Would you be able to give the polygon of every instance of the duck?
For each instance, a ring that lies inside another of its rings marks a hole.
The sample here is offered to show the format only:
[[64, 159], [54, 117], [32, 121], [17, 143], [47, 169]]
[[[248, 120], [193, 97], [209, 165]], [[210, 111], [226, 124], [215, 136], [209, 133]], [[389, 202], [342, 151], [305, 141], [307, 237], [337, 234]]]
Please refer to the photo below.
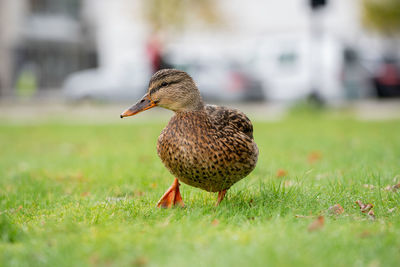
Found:
[[190, 75], [184, 71], [173, 69], [162, 69], [155, 73], [150, 79], [147, 92], [138, 102], [119, 114], [121, 118], [132, 116], [154, 107], [159, 107], [171, 110], [174, 114], [159, 136], [157, 143], [157, 153], [163, 164], [175, 178], [172, 184], [157, 203], [157, 207], [169, 208], [177, 206], [185, 207], [180, 192], [180, 182], [195, 187], [211, 192], [218, 192], [216, 207], [221, 203], [230, 187], [251, 173], [255, 167], [258, 159], [259, 151], [253, 137], [253, 126], [249, 118], [242, 112], [236, 109], [221, 106], [209, 105], [204, 103], [196, 84]]

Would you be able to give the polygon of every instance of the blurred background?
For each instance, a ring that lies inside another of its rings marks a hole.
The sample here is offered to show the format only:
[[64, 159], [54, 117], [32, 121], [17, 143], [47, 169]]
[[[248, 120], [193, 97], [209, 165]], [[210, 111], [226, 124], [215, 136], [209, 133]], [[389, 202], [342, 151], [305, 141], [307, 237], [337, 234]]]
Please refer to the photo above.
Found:
[[134, 102], [145, 92], [150, 76], [159, 69], [172, 67], [187, 71], [196, 81], [204, 98], [209, 101], [220, 102], [231, 102], [292, 103], [303, 99], [310, 99], [319, 103], [334, 103], [358, 100], [400, 97], [400, 71], [399, 67], [400, 45], [400, 0], [250, 0], [245, 2], [237, 0], [112, 0], [0, 0], [0, 103], [4, 105], [20, 101], [33, 102], [48, 99], [74, 103], [83, 100], [92, 100], [106, 102], [127, 101]]

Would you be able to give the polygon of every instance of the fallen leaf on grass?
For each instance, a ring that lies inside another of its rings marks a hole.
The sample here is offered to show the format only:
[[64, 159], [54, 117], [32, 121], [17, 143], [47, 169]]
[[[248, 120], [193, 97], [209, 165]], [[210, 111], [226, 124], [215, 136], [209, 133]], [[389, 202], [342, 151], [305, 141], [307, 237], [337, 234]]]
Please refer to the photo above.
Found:
[[324, 216], [320, 216], [308, 226], [308, 231], [312, 232], [313, 231], [320, 230], [324, 225]]
[[82, 192], [81, 195], [82, 197], [86, 197], [90, 195], [90, 192]]
[[354, 203], [358, 204], [358, 205], [360, 208], [361, 212], [366, 213], [370, 211], [373, 207], [373, 204], [369, 203], [368, 204], [364, 204], [359, 200], [358, 200]]
[[278, 169], [277, 173], [276, 174], [277, 177], [279, 178], [287, 176], [288, 172], [286, 170], [282, 169]]
[[371, 233], [369, 231], [365, 230], [360, 234], [361, 239], [362, 238], [365, 238], [371, 236]]
[[134, 196], [136, 197], [140, 197], [144, 195], [144, 192], [139, 190], [135, 190], [133, 193]]
[[309, 163], [313, 163], [321, 159], [322, 158], [322, 154], [318, 151], [315, 151], [311, 152], [308, 156], [308, 161]]
[[384, 190], [387, 191], [392, 191], [392, 186], [389, 185], [385, 187]]
[[144, 266], [148, 265], [148, 259], [144, 257], [140, 257], [136, 258], [133, 262], [133, 266]]
[[218, 219], [214, 219], [211, 223], [213, 226], [217, 226], [219, 224], [219, 220]]
[[362, 213], [367, 213], [369, 219], [374, 220], [376, 219], [374, 212], [372, 208], [373, 208], [373, 204], [370, 203], [366, 204], [363, 203], [359, 200], [357, 200], [356, 203], [359, 206]]
[[386, 186], [384, 189], [386, 191], [398, 192], [396, 191], [400, 189], [400, 182], [399, 182], [396, 184], [391, 186], [391, 185]]
[[329, 206], [329, 211], [333, 214], [338, 215], [342, 214], [344, 211], [343, 207], [339, 204], [336, 204], [334, 205], [330, 207]]
[[71, 180], [71, 178], [80, 182], [84, 182], [88, 179], [84, 177], [83, 173], [79, 172], [72, 174], [70, 178]]

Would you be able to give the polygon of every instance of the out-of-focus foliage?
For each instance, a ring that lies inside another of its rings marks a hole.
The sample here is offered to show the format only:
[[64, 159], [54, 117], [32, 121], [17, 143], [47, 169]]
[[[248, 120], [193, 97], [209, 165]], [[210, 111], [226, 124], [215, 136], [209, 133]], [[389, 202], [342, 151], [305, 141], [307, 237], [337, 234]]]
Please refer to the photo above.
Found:
[[400, 33], [400, 0], [362, 0], [362, 4], [363, 10], [362, 17], [364, 25], [369, 28], [380, 32], [387, 35], [392, 35]]
[[143, 2], [145, 18], [155, 31], [168, 30], [183, 30], [186, 25], [201, 24], [209, 26], [210, 25], [216, 25], [221, 24], [221, 19], [217, 4], [211, 0], [188, 0], [184, 1], [176, 0], [147, 0]]

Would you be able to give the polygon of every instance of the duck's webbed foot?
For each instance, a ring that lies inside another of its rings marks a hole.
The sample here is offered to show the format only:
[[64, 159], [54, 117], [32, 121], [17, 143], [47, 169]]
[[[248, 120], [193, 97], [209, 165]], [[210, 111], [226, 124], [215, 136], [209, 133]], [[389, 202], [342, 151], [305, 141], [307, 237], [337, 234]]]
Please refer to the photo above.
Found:
[[227, 189], [221, 191], [219, 191], [218, 194], [217, 202], [215, 206], [218, 206], [220, 203], [224, 198], [227, 191]]
[[174, 206], [179, 206], [184, 207], [184, 205], [179, 189], [180, 184], [177, 178], [176, 178], [171, 186], [164, 194], [158, 202], [156, 207], [169, 208], [170, 208]]

